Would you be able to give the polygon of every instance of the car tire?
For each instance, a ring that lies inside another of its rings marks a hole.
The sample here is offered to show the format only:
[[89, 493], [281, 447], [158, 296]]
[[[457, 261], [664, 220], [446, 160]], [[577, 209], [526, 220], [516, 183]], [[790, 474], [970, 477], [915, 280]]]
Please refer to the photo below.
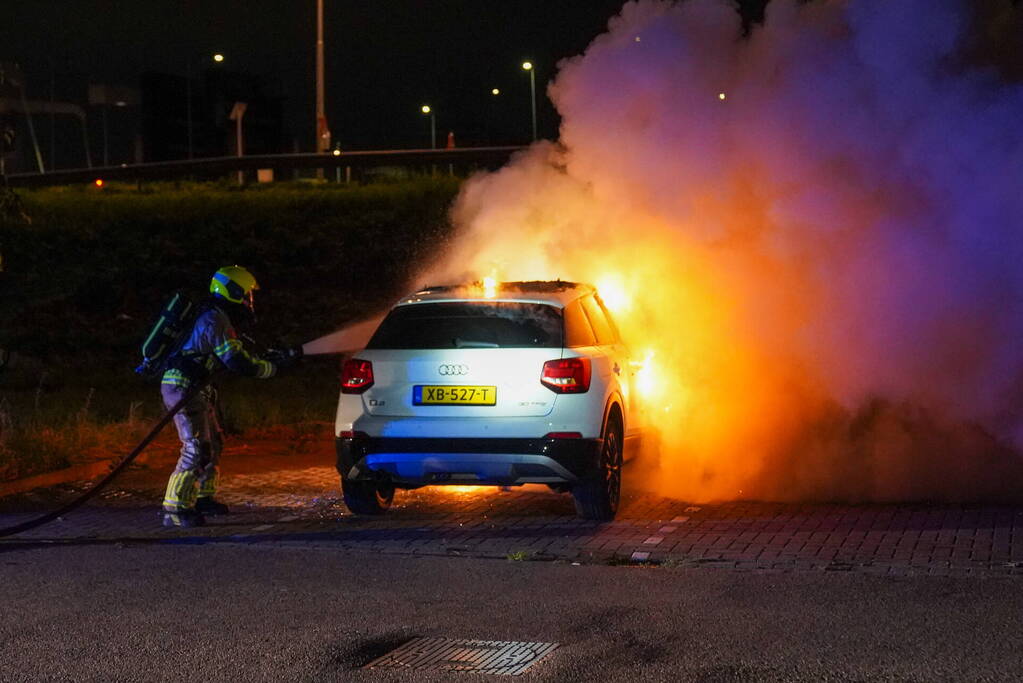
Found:
[[352, 513], [364, 515], [380, 515], [385, 513], [392, 504], [394, 493], [394, 487], [384, 482], [366, 481], [346, 481], [342, 478], [342, 493], [345, 504]]
[[608, 521], [613, 520], [618, 510], [621, 494], [621, 479], [623, 456], [623, 438], [621, 421], [617, 414], [612, 414], [605, 425], [598, 468], [575, 484], [572, 489], [572, 493], [578, 515], [589, 520]]

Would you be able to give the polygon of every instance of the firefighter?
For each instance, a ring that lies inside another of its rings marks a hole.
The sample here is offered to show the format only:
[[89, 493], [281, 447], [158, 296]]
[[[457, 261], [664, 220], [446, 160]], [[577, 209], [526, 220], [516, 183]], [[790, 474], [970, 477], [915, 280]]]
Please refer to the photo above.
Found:
[[[236, 265], [221, 268], [214, 274], [210, 284], [210, 296], [202, 303], [190, 333], [177, 353], [172, 356], [162, 379], [161, 394], [168, 409], [177, 403], [192, 383], [204, 381], [217, 367], [224, 367], [233, 372], [262, 379], [273, 377], [279, 368], [292, 364], [302, 355], [300, 347], [273, 352], [273, 360], [249, 354], [236, 332], [236, 327], [245, 327], [254, 320], [253, 295], [258, 286], [252, 274], [244, 268]], [[195, 527], [205, 525], [205, 515], [223, 515], [228, 513], [228, 507], [215, 499], [219, 475], [219, 460], [222, 448], [222, 434], [217, 418], [216, 389], [208, 385], [173, 418], [181, 443], [180, 457], [167, 485], [163, 506], [163, 526]]]

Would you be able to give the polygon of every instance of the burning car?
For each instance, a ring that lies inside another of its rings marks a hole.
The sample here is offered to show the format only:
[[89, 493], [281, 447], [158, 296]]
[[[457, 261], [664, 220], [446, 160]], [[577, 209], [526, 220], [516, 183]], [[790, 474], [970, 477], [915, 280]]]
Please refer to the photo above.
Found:
[[612, 520], [619, 506], [623, 462], [635, 455], [644, 425], [633, 386], [635, 367], [606, 306], [593, 286], [562, 281], [497, 283], [490, 280], [473, 285], [433, 287], [405, 296], [385, 317], [362, 352], [344, 361], [336, 420], [337, 462], [345, 504], [355, 513], [380, 514], [388, 510], [396, 490], [432, 485], [478, 485], [513, 486], [538, 483], [573, 495], [578, 513], [587, 519]]

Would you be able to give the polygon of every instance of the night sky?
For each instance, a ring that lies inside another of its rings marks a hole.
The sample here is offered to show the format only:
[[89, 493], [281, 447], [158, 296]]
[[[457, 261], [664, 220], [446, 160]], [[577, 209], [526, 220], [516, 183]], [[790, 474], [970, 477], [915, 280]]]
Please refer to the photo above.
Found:
[[[429, 122], [418, 110], [424, 102], [434, 106], [440, 143], [452, 129], [459, 144], [520, 144], [530, 140], [529, 78], [519, 65], [528, 58], [536, 65], [541, 136], [555, 137], [558, 118], [543, 93], [544, 84], [554, 75], [558, 60], [580, 53], [620, 8], [623, 0], [326, 0], [327, 114], [335, 140], [348, 150], [429, 146]], [[59, 90], [70, 93], [89, 82], [137, 86], [140, 74], [148, 70], [184, 75], [189, 53], [196, 65], [213, 66], [209, 56], [219, 51], [227, 57], [221, 68], [240, 70], [261, 77], [268, 93], [285, 96], [287, 138], [297, 138], [303, 152], [313, 147], [315, 0], [4, 0], [0, 25], [0, 60], [20, 63], [27, 75], [30, 98], [47, 99], [52, 68]], [[749, 18], [760, 14], [761, 0], [744, 1]], [[495, 98], [489, 91], [496, 86], [503, 93]]]

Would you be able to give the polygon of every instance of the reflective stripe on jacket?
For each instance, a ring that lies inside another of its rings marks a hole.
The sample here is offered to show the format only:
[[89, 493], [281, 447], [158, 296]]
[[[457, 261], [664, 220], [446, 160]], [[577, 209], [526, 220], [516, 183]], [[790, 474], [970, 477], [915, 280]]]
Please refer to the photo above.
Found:
[[[276, 366], [272, 363], [249, 354], [238, 337], [227, 315], [216, 306], [211, 306], [197, 317], [191, 334], [176, 356], [191, 359], [211, 372], [219, 363], [236, 373], [263, 379], [271, 377], [276, 373]], [[187, 371], [172, 367], [163, 374], [162, 385], [187, 386], [194, 380]]]

